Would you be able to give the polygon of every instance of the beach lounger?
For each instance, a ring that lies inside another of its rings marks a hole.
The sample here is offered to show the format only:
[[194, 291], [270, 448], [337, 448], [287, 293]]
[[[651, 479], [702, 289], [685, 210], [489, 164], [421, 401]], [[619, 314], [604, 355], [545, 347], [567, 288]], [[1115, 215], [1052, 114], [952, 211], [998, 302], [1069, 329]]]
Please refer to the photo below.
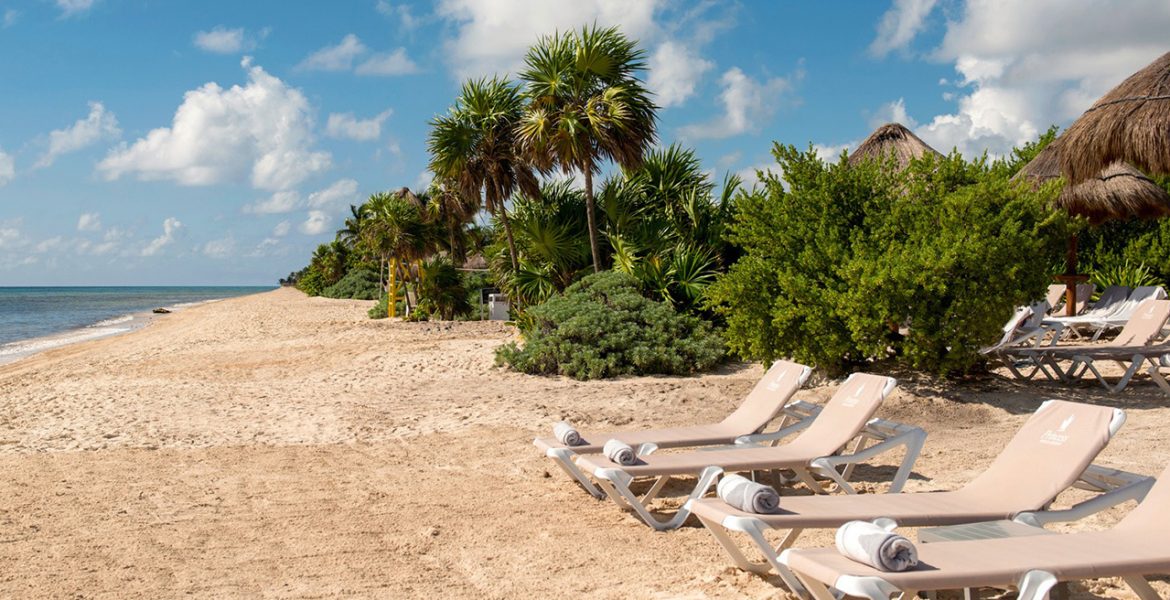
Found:
[[[993, 345], [981, 350], [981, 353], [1004, 360], [1011, 358], [1012, 349], [1021, 346], [1031, 346], [1038, 345], [1050, 330], [1041, 326], [1046, 317], [1050, 304], [1045, 300], [1029, 306], [1018, 307], [1012, 316], [1003, 328], [1003, 334], [1000, 340]], [[1056, 341], [1053, 337], [1052, 344]]]
[[[1063, 284], [1055, 284], [1049, 286], [1045, 299], [1050, 307], [1049, 313], [1052, 317], [1067, 316], [1065, 301], [1067, 297], [1067, 286]], [[1074, 308], [1073, 316], [1081, 314], [1089, 304], [1092, 295], [1096, 288], [1095, 284], [1087, 283], [1076, 285], [1076, 295], [1077, 301]]]
[[[849, 521], [885, 518], [905, 526], [937, 526], [1014, 518], [1024, 512], [1043, 510], [1063, 491], [1071, 486], [1105, 492], [1070, 509], [1077, 514], [1090, 514], [1139, 496], [1147, 489], [1136, 483], [1122, 483], [1105, 476], [1106, 471], [1090, 464], [1126, 420], [1123, 410], [1052, 400], [1044, 402], [985, 471], [959, 490], [925, 493], [898, 493], [844, 496], [782, 496], [777, 514], [757, 514], [741, 511], [714, 497], [690, 501], [690, 511], [709, 529], [740, 569], [765, 574], [774, 569], [791, 591], [799, 591], [800, 585], [780, 560], [780, 552], [790, 547], [805, 529], [838, 527]], [[764, 558], [762, 563], [750, 560], [729, 532], [745, 533]], [[764, 533], [769, 530], [788, 530], [775, 548]]]
[[[1106, 390], [1113, 392], [1121, 391], [1147, 360], [1153, 365], [1158, 365], [1162, 356], [1170, 352], [1170, 346], [1163, 344], [1150, 345], [1159, 337], [1170, 316], [1170, 300], [1160, 300], [1148, 299], [1141, 303], [1115, 339], [1103, 344], [1085, 344], [1018, 349], [1017, 353], [1029, 357], [1048, 378], [1069, 383], [1080, 379], [1090, 371]], [[1118, 383], [1110, 384], [1095, 366], [1096, 360], [1111, 360], [1116, 362], [1125, 370]], [[1068, 367], [1062, 369], [1059, 362], [1063, 359], [1072, 361]]]
[[1111, 329], [1122, 327], [1127, 323], [1141, 303], [1149, 299], [1161, 299], [1168, 298], [1165, 289], [1160, 286], [1142, 286], [1134, 289], [1123, 302], [1117, 304], [1113, 310], [1107, 312], [1103, 309], [1100, 313], [1096, 311], [1091, 311], [1081, 316], [1045, 319], [1044, 325], [1053, 329], [1055, 337], [1060, 338], [1068, 331], [1079, 337], [1091, 332], [1091, 340], [1096, 341], [1105, 332]]
[[1057, 582], [1119, 576], [1143, 600], [1155, 600], [1160, 597], [1144, 578], [1149, 575], [1170, 573], [1170, 523], [1164, 511], [1170, 503], [1170, 469], [1166, 469], [1141, 503], [1110, 530], [976, 540], [935, 542], [918, 546], [918, 566], [902, 572], [882, 572], [843, 557], [834, 550], [788, 550], [780, 561], [794, 572], [815, 599], [836, 600], [829, 587], [851, 596], [884, 600], [901, 592], [904, 598], [913, 598], [918, 591], [980, 587], [1018, 588], [1020, 600], [1042, 600]]
[[790, 399], [806, 382], [811, 372], [810, 367], [782, 360], [774, 362], [737, 409], [719, 423], [684, 427], [635, 431], [587, 433], [582, 435], [583, 445], [567, 446], [554, 438], [536, 438], [533, 443], [596, 498], [605, 498], [603, 494], [574, 463], [579, 455], [600, 453], [607, 440], [616, 439], [633, 447], [639, 455], [648, 454], [659, 448], [690, 447], [731, 444], [739, 437], [760, 432], [779, 417], [778, 431], [786, 435], [804, 429], [820, 410], [818, 406], [800, 401], [789, 403]]
[[[844, 382], [809, 426], [794, 439], [781, 445], [771, 446], [762, 444], [779, 441], [774, 433], [742, 438], [738, 446], [667, 455], [653, 454], [641, 457], [637, 465], [621, 466], [600, 455], [580, 456], [576, 464], [594, 479], [607, 495], [622, 508], [633, 512], [649, 525], [659, 531], [680, 527], [690, 513], [689, 503], [679, 508], [674, 517], [664, 521], [658, 519], [647, 507], [672, 476], [695, 475], [698, 479], [687, 500], [702, 498], [722, 473], [775, 470], [791, 471], [803, 483], [817, 493], [828, 493], [816, 477], [828, 478], [849, 494], [855, 492], [847, 481], [854, 464], [899, 448], [905, 448], [904, 459], [894, 478], [893, 487], [900, 490], [908, 477], [926, 436], [924, 430], [871, 418], [875, 411], [897, 384], [893, 378], [855, 372]], [[641, 499], [630, 490], [630, 482], [639, 477], [658, 478]]]

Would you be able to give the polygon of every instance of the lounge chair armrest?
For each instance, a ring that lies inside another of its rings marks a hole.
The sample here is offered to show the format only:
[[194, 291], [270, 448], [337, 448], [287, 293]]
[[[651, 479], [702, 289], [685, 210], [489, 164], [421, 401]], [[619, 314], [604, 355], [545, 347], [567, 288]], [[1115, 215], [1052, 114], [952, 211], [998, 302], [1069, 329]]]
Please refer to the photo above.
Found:
[[827, 475], [830, 470], [835, 471], [836, 467], [864, 462], [899, 447], [905, 447], [905, 455], [889, 491], [893, 493], [899, 492], [907, 481], [927, 436], [926, 431], [918, 427], [896, 423], [880, 419], [873, 419], [863, 431], [863, 435], [879, 440], [878, 443], [853, 453], [824, 457], [814, 460], [810, 465]]
[[738, 445], [757, 445], [763, 443], [776, 442], [809, 427], [821, 410], [821, 406], [802, 401], [794, 401], [785, 406], [782, 410], [783, 414], [798, 420], [773, 432], [764, 432], [741, 436], [735, 439], [734, 443]]
[[1067, 509], [1019, 513], [1013, 520], [1017, 522], [1037, 527], [1042, 527], [1052, 523], [1077, 521], [1130, 500], [1136, 500], [1140, 502], [1146, 495], [1155, 482], [1155, 477], [1144, 477], [1104, 492], [1088, 500], [1079, 503]]

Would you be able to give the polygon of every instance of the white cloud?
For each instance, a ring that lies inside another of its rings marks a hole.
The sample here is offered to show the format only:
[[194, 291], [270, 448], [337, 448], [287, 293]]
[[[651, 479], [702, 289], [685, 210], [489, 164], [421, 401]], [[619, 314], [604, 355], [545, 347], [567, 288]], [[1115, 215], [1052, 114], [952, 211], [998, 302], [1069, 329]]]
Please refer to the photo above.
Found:
[[246, 213], [257, 214], [279, 214], [291, 212], [301, 207], [302, 203], [301, 197], [298, 192], [291, 190], [283, 190], [275, 192], [269, 197], [244, 206], [242, 210]]
[[680, 136], [692, 140], [732, 137], [753, 130], [757, 130], [767, 123], [778, 106], [790, 102], [787, 97], [793, 94], [795, 81], [803, 77], [802, 69], [788, 79], [778, 77], [759, 82], [748, 76], [739, 67], [733, 67], [724, 73], [721, 79], [723, 87], [719, 100], [724, 109], [722, 114], [705, 123], [688, 125], [680, 129]]
[[15, 178], [15, 164], [13, 158], [0, 149], [0, 187], [4, 186]]
[[306, 235], [317, 235], [326, 231], [329, 227], [331, 221], [329, 216], [325, 212], [318, 210], [312, 210], [308, 212], [306, 220], [299, 226], [299, 230]]
[[223, 54], [235, 54], [255, 49], [257, 41], [247, 36], [243, 28], [229, 28], [219, 25], [210, 30], [196, 32], [193, 37], [193, 42], [196, 47], [208, 52]]
[[34, 247], [34, 251], [41, 254], [50, 252], [58, 249], [65, 245], [64, 237], [58, 236], [57, 236], [40, 241]]
[[308, 207], [314, 209], [326, 209], [336, 206], [341, 206], [352, 203], [356, 203], [357, 199], [358, 182], [352, 179], [341, 179], [324, 189], [311, 193], [308, 197]]
[[10, 250], [27, 245], [28, 241], [21, 229], [23, 226], [23, 219], [17, 217], [16, 219], [0, 220], [0, 249]]
[[386, 0], [379, 0], [376, 4], [376, 10], [385, 16], [398, 19], [402, 27], [407, 30], [412, 30], [416, 28], [420, 25], [420, 20], [412, 15], [410, 6], [405, 4], [392, 4]]
[[388, 109], [371, 118], [360, 120], [355, 117], [353, 113], [334, 113], [329, 115], [326, 128], [326, 135], [337, 138], [342, 138], [360, 141], [369, 141], [378, 139], [381, 135], [381, 130], [383, 122], [390, 117], [393, 111]]
[[936, 4], [938, 0], [894, 0], [893, 5], [883, 16], [877, 27], [877, 36], [869, 47], [870, 54], [877, 57], [884, 57], [892, 51], [905, 49], [909, 44], [925, 26], [925, 21]]
[[93, 7], [95, 0], [56, 0], [56, 5], [62, 12], [62, 18], [69, 17], [86, 12]]
[[174, 241], [175, 237], [183, 226], [179, 220], [173, 217], [168, 217], [163, 224], [163, 234], [148, 243], [140, 252], [141, 256], [146, 257], [153, 256]]
[[836, 163], [844, 151], [851, 150], [857, 146], [858, 142], [853, 141], [842, 144], [831, 144], [827, 145], [823, 144], [813, 144], [813, 150], [820, 159], [828, 163]]
[[1170, 5], [1162, 0], [1132, 0], [1122, 5], [1108, 5], [1102, 1], [1069, 3], [1058, 0], [1019, 0], [1009, 1], [971, 0], [964, 5], [961, 15], [948, 22], [944, 38], [933, 59], [953, 62], [958, 78], [955, 94], [958, 104], [954, 113], [938, 115], [915, 132], [941, 152], [956, 146], [964, 155], [975, 156], [986, 150], [995, 155], [1005, 154], [1014, 146], [1032, 139], [1052, 124], [1067, 125], [1110, 88], [1166, 51], [1166, 32], [1170, 27]]
[[875, 129], [880, 126], [889, 123], [899, 123], [911, 129], [915, 128], [919, 123], [909, 115], [905, 106], [904, 97], [897, 100], [884, 104], [870, 116], [868, 123], [871, 129]]
[[312, 53], [301, 62], [297, 68], [305, 70], [338, 71], [347, 71], [351, 69], [356, 58], [367, 52], [367, 48], [355, 34], [347, 34], [338, 45], [324, 47]]
[[20, 14], [20, 12], [15, 9], [9, 8], [3, 12], [3, 15], [1, 19], [3, 28], [8, 28], [15, 24]]
[[286, 220], [279, 223], [275, 226], [273, 230], [272, 235], [276, 237], [284, 237], [289, 233], [291, 225], [289, 221]]
[[521, 66], [524, 54], [541, 36], [594, 23], [603, 26], [620, 25], [626, 36], [645, 41], [658, 32], [653, 16], [656, 10], [666, 4], [661, 0], [646, 0], [635, 2], [624, 0], [440, 0], [435, 10], [436, 15], [453, 26], [454, 36], [443, 41], [453, 77], [459, 80], [493, 74], [516, 73]]
[[116, 138], [121, 134], [116, 117], [99, 102], [89, 102], [90, 112], [86, 118], [78, 120], [70, 127], [49, 132], [48, 149], [35, 164], [33, 168], [42, 168], [50, 166], [61, 156], [87, 147], [103, 139]]
[[703, 75], [714, 67], [714, 63], [700, 57], [694, 46], [674, 41], [666, 41], [659, 45], [648, 60], [648, 74], [647, 87], [656, 93], [656, 103], [664, 108], [681, 105], [695, 93], [695, 87]]
[[176, 111], [171, 127], [153, 130], [130, 146], [124, 144], [113, 149], [97, 168], [109, 181], [131, 173], [143, 180], [173, 180], [183, 185], [210, 185], [224, 182], [249, 180], [254, 188], [274, 191], [290, 189], [309, 177], [331, 167], [330, 153], [313, 151], [312, 121], [308, 102], [302, 93], [255, 65], [246, 57], [241, 63], [248, 71], [249, 83], [225, 89], [213, 82], [186, 93], [183, 102]]
[[393, 76], [417, 73], [420, 68], [406, 54], [405, 47], [400, 47], [391, 52], [375, 54], [358, 65], [354, 70], [357, 75], [380, 76]]
[[212, 240], [205, 243], [200, 252], [205, 256], [215, 259], [224, 259], [230, 257], [235, 253], [236, 245], [235, 240], [230, 237], [220, 239]]
[[80, 215], [77, 226], [77, 231], [88, 232], [93, 232], [100, 231], [102, 227], [99, 213], [95, 212], [91, 213], [84, 213]]
[[424, 190], [429, 188], [434, 179], [434, 173], [429, 170], [422, 170], [415, 179], [414, 185], [411, 189], [418, 190]]

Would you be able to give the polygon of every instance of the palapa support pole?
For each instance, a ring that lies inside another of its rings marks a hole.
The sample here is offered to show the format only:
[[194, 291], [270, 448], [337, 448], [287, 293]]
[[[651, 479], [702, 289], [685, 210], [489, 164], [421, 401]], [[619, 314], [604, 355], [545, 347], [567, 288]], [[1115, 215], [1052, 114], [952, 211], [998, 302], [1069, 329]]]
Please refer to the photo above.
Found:
[[[1066, 253], [1066, 275], [1075, 277], [1077, 270], [1078, 237], [1075, 233], [1069, 237]], [[1075, 316], [1077, 298], [1076, 293], [1077, 284], [1075, 280], [1070, 278], [1066, 282], [1066, 316]]]

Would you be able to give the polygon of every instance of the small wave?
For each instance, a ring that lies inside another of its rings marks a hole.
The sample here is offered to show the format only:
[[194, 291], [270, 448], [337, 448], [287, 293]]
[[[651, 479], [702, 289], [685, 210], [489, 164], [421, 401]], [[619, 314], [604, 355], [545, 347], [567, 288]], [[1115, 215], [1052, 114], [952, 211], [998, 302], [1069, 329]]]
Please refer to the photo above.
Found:
[[133, 315], [125, 315], [116, 317], [100, 321], [89, 326], [89, 328], [95, 328], [106, 327], [131, 321], [134, 319]]
[[22, 341], [0, 345], [0, 356], [13, 356], [42, 351], [88, 340], [126, 332], [132, 328], [106, 327], [90, 327], [76, 333]]

